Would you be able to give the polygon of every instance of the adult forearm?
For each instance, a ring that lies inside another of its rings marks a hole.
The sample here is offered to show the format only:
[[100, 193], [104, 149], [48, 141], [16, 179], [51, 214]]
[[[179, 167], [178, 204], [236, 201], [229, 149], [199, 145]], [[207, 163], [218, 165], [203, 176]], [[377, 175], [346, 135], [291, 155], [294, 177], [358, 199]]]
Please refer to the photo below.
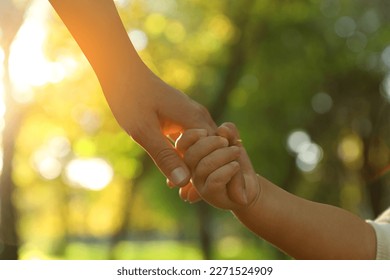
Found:
[[279, 188], [263, 178], [259, 178], [262, 189], [261, 197], [251, 209], [235, 213], [238, 218], [250, 229], [291, 256], [298, 259], [374, 259], [376, 246], [375, 235], [372, 228], [363, 220], [349, 212], [339, 208], [306, 200], [293, 195]]
[[146, 68], [133, 47], [121, 20], [113, 0], [50, 0], [50, 2], [86, 56], [98, 77], [103, 87], [108, 86], [121, 76], [126, 76], [126, 79], [131, 79], [138, 72], [142, 71]]

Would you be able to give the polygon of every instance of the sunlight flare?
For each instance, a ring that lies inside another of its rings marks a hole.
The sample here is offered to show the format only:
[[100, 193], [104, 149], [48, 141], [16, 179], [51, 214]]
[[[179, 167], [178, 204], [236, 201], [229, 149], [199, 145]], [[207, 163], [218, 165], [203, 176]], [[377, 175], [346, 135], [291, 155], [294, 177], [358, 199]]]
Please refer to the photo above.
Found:
[[49, 83], [56, 83], [60, 82], [75, 69], [74, 63], [70, 63], [68, 59], [61, 59], [58, 61], [51, 61], [46, 57], [45, 50], [45, 43], [47, 36], [47, 24], [48, 4], [42, 1], [37, 1], [30, 8], [26, 18], [17, 35], [11, 47], [9, 62], [9, 68], [10, 76], [15, 92], [14, 98], [20, 102], [28, 102], [34, 98], [30, 88], [43, 86]]
[[86, 188], [86, 189], [98, 191], [104, 188], [112, 181], [113, 177], [113, 170], [110, 164], [106, 161], [100, 158], [80, 159], [81, 158], [70, 161], [65, 170], [65, 175], [68, 180], [72, 186]]

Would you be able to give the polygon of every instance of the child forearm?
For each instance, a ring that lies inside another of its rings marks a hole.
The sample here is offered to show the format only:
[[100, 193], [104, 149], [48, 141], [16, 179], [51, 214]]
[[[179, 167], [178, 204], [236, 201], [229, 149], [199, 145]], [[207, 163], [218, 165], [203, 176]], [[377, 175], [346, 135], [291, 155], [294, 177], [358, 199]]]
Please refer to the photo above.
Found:
[[273, 244], [291, 256], [298, 259], [375, 259], [376, 243], [374, 230], [365, 221], [342, 209], [328, 205], [312, 202], [293, 195], [281, 189], [260, 176], [259, 183], [261, 187], [261, 193], [255, 204], [244, 210], [233, 212], [241, 222], [259, 236]]

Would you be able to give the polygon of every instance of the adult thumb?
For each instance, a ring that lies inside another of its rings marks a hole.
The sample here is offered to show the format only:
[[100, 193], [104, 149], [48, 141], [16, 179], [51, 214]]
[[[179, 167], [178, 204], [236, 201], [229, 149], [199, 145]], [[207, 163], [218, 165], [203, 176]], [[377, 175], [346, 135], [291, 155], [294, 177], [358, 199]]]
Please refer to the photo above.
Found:
[[188, 168], [181, 157], [166, 136], [164, 136], [160, 130], [154, 130], [150, 129], [147, 133], [141, 133], [144, 135], [132, 135], [133, 139], [139, 144], [143, 147], [153, 160], [156, 165], [160, 170], [173, 185], [180, 187], [185, 186], [189, 181], [191, 176], [190, 172]]

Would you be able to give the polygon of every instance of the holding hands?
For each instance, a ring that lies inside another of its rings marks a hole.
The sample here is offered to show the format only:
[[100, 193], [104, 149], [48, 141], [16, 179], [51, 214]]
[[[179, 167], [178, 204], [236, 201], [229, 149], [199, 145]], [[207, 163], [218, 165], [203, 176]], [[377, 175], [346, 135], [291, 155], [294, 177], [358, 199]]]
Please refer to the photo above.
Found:
[[250, 207], [258, 199], [260, 192], [260, 186], [255, 172], [248, 156], [242, 144], [237, 130], [234, 124], [230, 123], [223, 123], [216, 131], [217, 136], [207, 136], [207, 131], [203, 129], [192, 129], [185, 131], [176, 144], [176, 148], [183, 156], [184, 161], [190, 169], [192, 174], [192, 184], [186, 186], [180, 189], [180, 195], [182, 199], [191, 202], [195, 202], [199, 196], [204, 200], [215, 207], [224, 209], [233, 210]]
[[241, 223], [256, 234], [274, 245], [294, 258], [303, 259], [370, 259], [375, 258], [375, 235], [372, 228], [365, 221], [342, 209], [333, 206], [312, 202], [290, 194], [264, 178], [255, 173], [248, 156], [242, 144], [236, 127], [231, 123], [226, 123], [217, 128], [215, 136], [210, 136], [205, 129], [190, 129], [185, 131], [176, 143], [176, 148], [181, 155], [192, 174], [191, 182], [180, 189], [180, 195], [183, 200], [194, 202], [201, 198], [212, 206], [223, 209], [231, 210]]
[[[156, 164], [168, 179], [170, 185], [180, 186], [180, 195], [183, 200], [194, 202], [201, 198], [215, 207], [232, 210], [235, 215], [247, 228], [295, 258], [306, 259], [375, 259], [377, 238], [373, 228], [362, 219], [340, 208], [306, 200], [289, 193], [256, 173], [242, 144], [236, 127], [229, 122], [217, 127], [205, 108], [177, 90], [168, 85], [151, 72], [138, 55], [133, 46], [112, 0], [49, 0], [52, 4], [87, 58], [98, 78], [108, 103], [117, 121], [128, 134], [147, 151]], [[176, 142], [176, 150], [168, 139], [175, 140], [179, 134], [183, 134]], [[387, 237], [378, 240], [378, 244], [385, 241]]]

